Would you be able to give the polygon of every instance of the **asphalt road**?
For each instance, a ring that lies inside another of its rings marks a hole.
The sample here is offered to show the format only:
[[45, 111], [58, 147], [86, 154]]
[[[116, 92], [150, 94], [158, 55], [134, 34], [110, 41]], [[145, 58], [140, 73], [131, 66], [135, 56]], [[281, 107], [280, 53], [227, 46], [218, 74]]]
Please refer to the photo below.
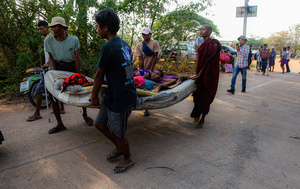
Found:
[[[26, 118], [34, 112], [34, 108], [29, 102], [18, 104], [0, 105], [0, 129], [6, 139], [0, 147], [0, 188], [131, 188], [230, 188], [255, 189], [268, 188], [272, 189], [281, 188], [300, 189], [300, 140], [289, 137], [300, 135], [300, 73], [299, 60], [292, 60], [291, 65], [291, 73], [281, 75], [279, 66], [269, 76], [255, 75], [254, 67], [248, 72], [247, 93], [241, 93], [241, 75], [237, 77], [236, 94], [232, 95], [226, 92], [230, 84], [231, 74], [222, 73], [216, 98], [212, 105], [203, 129], [194, 129], [196, 123], [189, 117], [193, 104], [191, 97], [169, 108], [151, 111], [151, 117], [144, 117], [142, 111], [134, 111], [129, 120], [128, 137], [133, 158], [136, 163], [133, 168], [122, 174], [114, 174], [112, 170], [121, 159], [110, 162], [105, 161], [106, 155], [114, 149], [113, 145], [99, 132], [93, 127], [87, 126], [81, 116], [82, 110], [77, 107], [66, 105], [66, 114], [61, 115], [68, 130], [52, 135], [47, 134], [48, 130], [56, 125], [54, 115], [50, 114], [51, 122], [47, 123], [47, 109], [42, 110], [43, 119], [33, 122], [26, 122]], [[95, 119], [98, 109], [88, 109], [88, 114]]]

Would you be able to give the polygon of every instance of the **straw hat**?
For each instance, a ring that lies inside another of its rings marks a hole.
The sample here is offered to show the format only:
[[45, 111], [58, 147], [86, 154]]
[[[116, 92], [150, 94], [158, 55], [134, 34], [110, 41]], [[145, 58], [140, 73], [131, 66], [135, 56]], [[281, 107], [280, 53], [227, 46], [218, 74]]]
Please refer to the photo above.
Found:
[[57, 25], [62, 25], [64, 27], [68, 27], [65, 23], [65, 19], [61, 17], [53, 17], [50, 24], [48, 25], [51, 27]]

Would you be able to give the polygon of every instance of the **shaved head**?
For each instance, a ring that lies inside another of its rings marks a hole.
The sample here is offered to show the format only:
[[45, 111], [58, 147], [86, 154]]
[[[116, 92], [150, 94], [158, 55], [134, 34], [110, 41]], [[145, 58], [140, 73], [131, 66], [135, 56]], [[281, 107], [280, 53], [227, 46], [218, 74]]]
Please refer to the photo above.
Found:
[[211, 32], [213, 31], [213, 29], [211, 25], [207, 24], [206, 24], [201, 27], [204, 27]]

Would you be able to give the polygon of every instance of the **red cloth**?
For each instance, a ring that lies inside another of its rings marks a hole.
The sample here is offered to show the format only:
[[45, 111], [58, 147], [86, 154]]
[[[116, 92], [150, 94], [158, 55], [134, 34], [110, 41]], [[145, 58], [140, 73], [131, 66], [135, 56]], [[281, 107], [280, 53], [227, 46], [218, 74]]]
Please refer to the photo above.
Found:
[[203, 42], [197, 50], [197, 57], [196, 74], [198, 75], [199, 72], [204, 65], [206, 61], [208, 56], [212, 55], [214, 48], [215, 42], [218, 46], [218, 49], [212, 58], [208, 62], [201, 75], [197, 82], [196, 81], [197, 89], [193, 94], [194, 100], [194, 108], [191, 114], [191, 117], [199, 117], [201, 113], [206, 114], [209, 112], [210, 105], [213, 101], [217, 91], [219, 76], [219, 67], [220, 51], [222, 47], [218, 40], [214, 39], [208, 39], [207, 41]]
[[77, 73], [72, 74], [69, 78], [66, 78], [62, 84], [62, 91], [64, 91], [65, 90], [67, 86], [82, 85], [89, 85], [93, 83], [89, 81], [85, 78], [85, 76], [84, 75]]

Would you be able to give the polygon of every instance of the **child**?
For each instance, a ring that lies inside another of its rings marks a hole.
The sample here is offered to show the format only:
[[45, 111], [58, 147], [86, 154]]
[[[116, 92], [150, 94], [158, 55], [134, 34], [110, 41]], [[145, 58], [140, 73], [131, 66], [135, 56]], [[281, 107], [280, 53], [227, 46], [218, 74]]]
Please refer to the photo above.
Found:
[[287, 48], [285, 47], [283, 47], [283, 51], [281, 55], [281, 60], [278, 62], [281, 62], [281, 65], [280, 65], [282, 69], [282, 74], [284, 74], [285, 68], [284, 70], [284, 65], [287, 64], [287, 51], [286, 53]]
[[[151, 78], [148, 79], [144, 79], [144, 82], [140, 77], [142, 76], [139, 76], [135, 77], [135, 81], [139, 82], [139, 86], [141, 86], [143, 88], [150, 90], [154, 89], [160, 86], [169, 86], [176, 83], [176, 79], [168, 79], [164, 78], [163, 79], [164, 75], [163, 71], [160, 70], [156, 70], [151, 74]], [[165, 81], [163, 82], [161, 84], [161, 81]], [[138, 77], [140, 78], [137, 78]]]
[[95, 17], [97, 28], [97, 33], [101, 39], [106, 39], [109, 41], [101, 47], [100, 56], [99, 60], [97, 64], [97, 69], [94, 80], [94, 84], [91, 98], [90, 100], [92, 105], [99, 105], [99, 99], [97, 98], [97, 94], [104, 80], [104, 74], [106, 77], [108, 88], [108, 94], [104, 103], [99, 112], [95, 122], [95, 127], [105, 135], [108, 139], [112, 141], [116, 148], [105, 158], [109, 161], [113, 160], [123, 155], [124, 159], [112, 170], [116, 173], [122, 173], [134, 166], [134, 162], [131, 158], [128, 141], [126, 135], [127, 121], [131, 113], [131, 109], [136, 106], [136, 102], [137, 96], [133, 81], [133, 72], [132, 53], [131, 48], [124, 40], [117, 36], [117, 33], [120, 27], [120, 21], [118, 16], [113, 9], [107, 8], [95, 14], [94, 19]]

